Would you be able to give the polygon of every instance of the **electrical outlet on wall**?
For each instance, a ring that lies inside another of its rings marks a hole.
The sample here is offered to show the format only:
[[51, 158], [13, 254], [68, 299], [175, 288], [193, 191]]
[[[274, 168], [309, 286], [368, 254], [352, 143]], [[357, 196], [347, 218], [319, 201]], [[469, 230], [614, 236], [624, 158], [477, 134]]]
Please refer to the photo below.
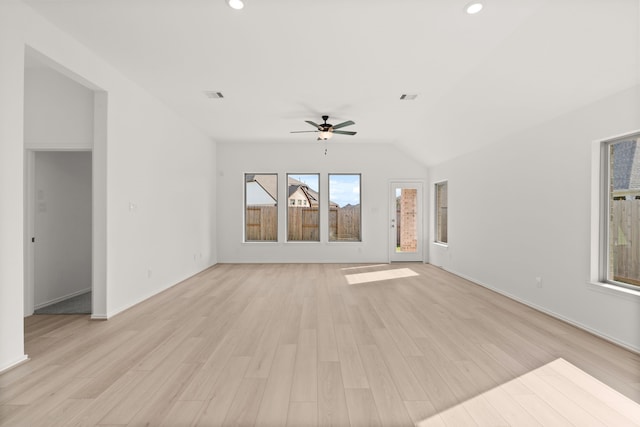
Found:
[[538, 288], [542, 288], [542, 277], [539, 276], [535, 278], [536, 285]]

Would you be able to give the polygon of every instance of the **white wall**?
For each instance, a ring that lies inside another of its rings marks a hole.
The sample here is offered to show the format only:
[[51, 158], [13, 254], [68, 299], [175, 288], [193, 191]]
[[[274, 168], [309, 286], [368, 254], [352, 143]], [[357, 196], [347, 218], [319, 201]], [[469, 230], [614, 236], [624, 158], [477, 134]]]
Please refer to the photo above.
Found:
[[34, 306], [38, 308], [91, 290], [92, 241], [91, 237], [92, 225], [92, 183], [91, 152], [35, 152], [35, 271]]
[[[314, 141], [300, 144], [260, 143], [250, 144], [218, 143], [218, 260], [224, 262], [387, 262], [389, 251], [389, 183], [391, 179], [404, 180], [412, 179], [426, 181], [426, 167], [391, 145], [383, 144], [351, 143], [337, 137], [326, 144]], [[243, 243], [243, 190], [245, 173], [279, 173], [279, 243], [258, 242]], [[285, 242], [286, 206], [286, 173], [320, 173], [321, 206], [321, 242]], [[361, 173], [362, 243], [327, 242], [328, 220], [326, 202], [328, 173]], [[323, 153], [328, 146], [327, 156]]]
[[23, 173], [23, 78], [24, 46], [22, 37], [16, 37], [15, 33], [20, 31], [21, 19], [13, 2], [0, 2], [0, 80], [0, 147], [0, 371], [25, 360], [23, 341]]
[[[498, 143], [490, 147], [432, 168], [430, 172], [431, 183], [448, 179], [449, 245], [447, 249], [432, 243], [430, 262], [523, 301], [631, 348], [640, 350], [640, 298], [614, 292], [604, 292], [589, 284], [590, 275], [592, 152], [593, 141], [640, 129], [640, 88], [633, 88]], [[536, 277], [542, 277], [542, 288], [536, 286]]]
[[44, 65], [40, 67], [25, 69], [24, 98], [24, 135], [25, 147], [29, 149], [62, 149], [84, 149], [93, 147], [94, 95], [92, 90], [80, 84]]
[[104, 141], [103, 145], [94, 147], [94, 166], [103, 198], [97, 201], [104, 211], [97, 214], [105, 223], [98, 234], [106, 255], [101, 266], [106, 284], [106, 303], [100, 316], [108, 317], [216, 263], [215, 228], [215, 144], [201, 132], [179, 117], [81, 44], [46, 21], [18, 0], [3, 0], [0, 6], [0, 145], [0, 371], [25, 359], [23, 341], [24, 147], [24, 76], [25, 46], [33, 49], [57, 64], [56, 70], [75, 77], [92, 90], [104, 91], [98, 99], [97, 110], [106, 108], [107, 125], [99, 128], [94, 141]]

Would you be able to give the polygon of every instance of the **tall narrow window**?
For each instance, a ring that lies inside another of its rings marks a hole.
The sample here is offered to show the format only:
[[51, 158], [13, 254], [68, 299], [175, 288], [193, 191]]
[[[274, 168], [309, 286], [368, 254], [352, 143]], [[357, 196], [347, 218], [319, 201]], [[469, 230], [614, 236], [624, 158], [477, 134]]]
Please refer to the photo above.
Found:
[[277, 196], [277, 174], [245, 174], [245, 241], [249, 242], [256, 241], [277, 241], [277, 223], [278, 219]]
[[603, 198], [603, 213], [606, 219], [606, 228], [602, 244], [602, 254], [605, 280], [626, 286], [640, 287], [640, 133], [604, 143], [604, 158], [603, 167], [606, 171], [602, 175], [605, 181], [602, 187], [606, 193]]
[[319, 222], [319, 204], [320, 200], [319, 191], [319, 174], [287, 174], [288, 189], [287, 194], [288, 199], [287, 220], [287, 241], [320, 241]]
[[439, 243], [448, 243], [448, 215], [447, 209], [448, 205], [447, 201], [448, 197], [448, 185], [446, 181], [435, 184], [435, 232], [436, 236], [435, 241]]
[[361, 204], [360, 200], [361, 180], [361, 174], [329, 174], [329, 241], [361, 241]]

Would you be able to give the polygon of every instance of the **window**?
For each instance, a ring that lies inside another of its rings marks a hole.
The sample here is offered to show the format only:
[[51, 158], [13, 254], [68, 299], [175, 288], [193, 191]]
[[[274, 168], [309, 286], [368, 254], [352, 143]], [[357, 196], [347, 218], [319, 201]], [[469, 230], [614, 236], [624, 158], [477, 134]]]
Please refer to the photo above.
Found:
[[287, 241], [320, 241], [319, 222], [319, 174], [287, 174], [287, 179], [288, 187], [287, 196], [289, 200], [287, 212]]
[[277, 174], [245, 174], [245, 241], [249, 242], [256, 241], [277, 241], [277, 222], [278, 218], [277, 197]]
[[601, 201], [603, 218], [606, 219], [602, 223], [603, 230], [601, 242], [601, 280], [624, 286], [628, 286], [635, 289], [640, 288], [640, 134], [636, 134], [603, 143], [602, 156], [602, 193]]
[[447, 201], [448, 197], [448, 185], [446, 181], [435, 184], [435, 235], [435, 241], [439, 243], [448, 243], [447, 210], [448, 205]]
[[361, 241], [361, 204], [360, 200], [361, 182], [361, 174], [329, 174], [329, 241]]

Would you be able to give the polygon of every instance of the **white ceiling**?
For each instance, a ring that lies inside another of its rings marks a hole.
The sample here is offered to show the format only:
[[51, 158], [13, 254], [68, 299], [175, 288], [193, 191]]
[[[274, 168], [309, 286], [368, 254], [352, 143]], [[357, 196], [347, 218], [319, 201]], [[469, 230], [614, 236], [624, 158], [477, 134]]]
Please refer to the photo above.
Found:
[[[390, 142], [431, 166], [463, 154], [640, 83], [640, 0], [486, 0], [483, 12], [472, 16], [464, 13], [465, 0], [246, 0], [242, 11], [231, 10], [223, 0], [23, 0], [56, 25], [72, 35], [219, 142], [273, 141], [296, 143], [316, 143], [313, 133], [289, 134], [294, 130], [313, 130], [304, 120], [321, 122], [320, 115], [329, 114], [332, 124], [351, 119], [357, 124], [345, 129], [359, 132], [356, 136], [335, 136], [329, 143]], [[225, 98], [214, 100], [204, 97], [204, 90], [221, 91]], [[400, 101], [401, 94], [419, 94], [415, 101]]]

